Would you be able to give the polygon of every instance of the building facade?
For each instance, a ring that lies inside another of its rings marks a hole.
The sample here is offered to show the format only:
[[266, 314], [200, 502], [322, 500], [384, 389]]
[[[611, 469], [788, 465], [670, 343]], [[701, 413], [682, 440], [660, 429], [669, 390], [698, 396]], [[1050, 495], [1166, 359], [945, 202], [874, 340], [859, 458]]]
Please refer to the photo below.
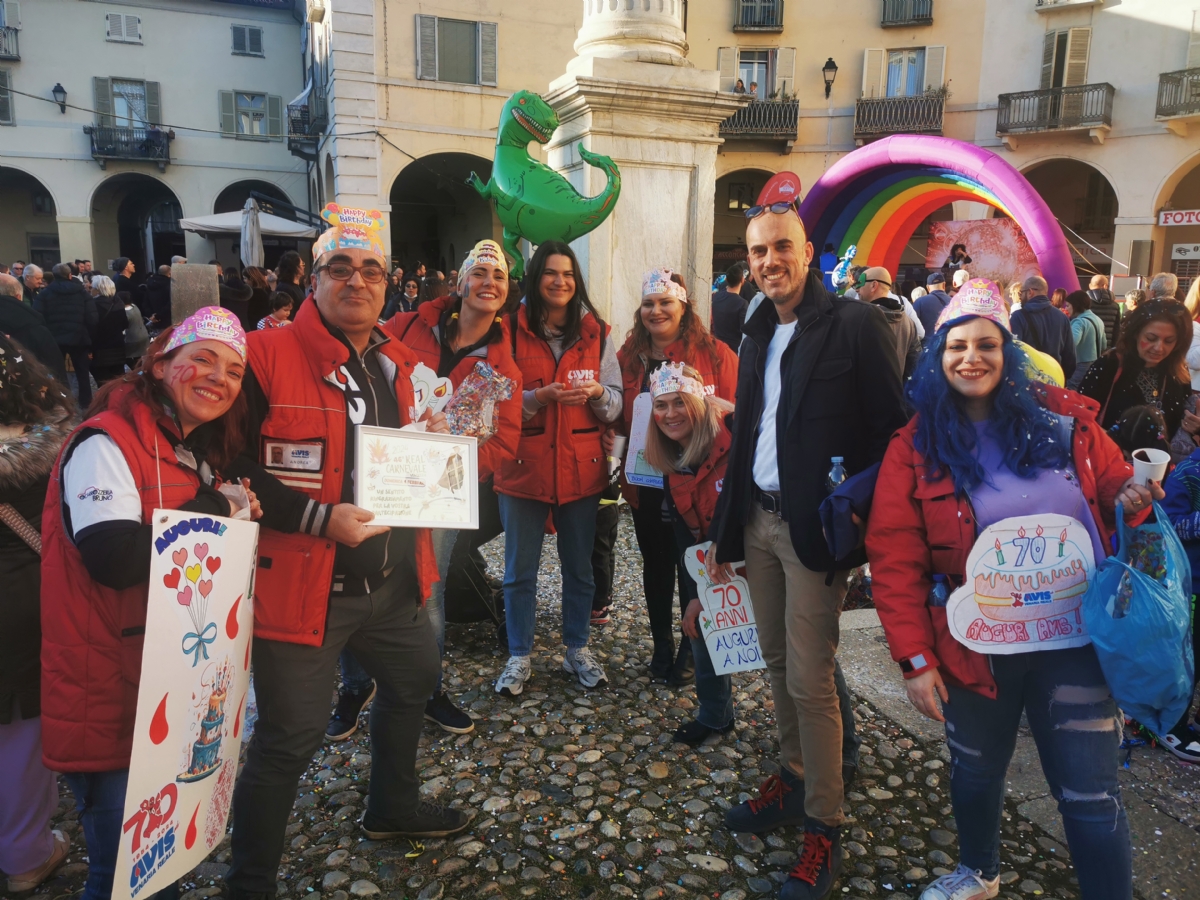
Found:
[[[304, 89], [302, 7], [289, 0], [6, 0], [0, 22], [0, 210], [0, 259], [50, 264], [63, 260], [91, 259], [100, 272], [116, 257], [129, 256], [141, 272], [178, 254], [203, 262], [215, 257], [227, 263], [237, 262], [237, 236], [214, 239], [180, 230], [179, 219], [240, 209], [252, 190], [304, 208], [306, 201], [306, 166], [287, 149], [285, 106]], [[268, 245], [267, 260], [281, 249]]]

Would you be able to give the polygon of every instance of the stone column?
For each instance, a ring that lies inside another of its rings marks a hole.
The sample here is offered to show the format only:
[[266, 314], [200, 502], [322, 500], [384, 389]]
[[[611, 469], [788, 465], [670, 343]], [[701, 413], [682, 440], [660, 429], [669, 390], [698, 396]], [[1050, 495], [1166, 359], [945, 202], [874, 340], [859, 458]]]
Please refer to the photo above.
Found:
[[589, 151], [613, 157], [622, 172], [622, 192], [614, 212], [597, 229], [574, 242], [592, 300], [614, 328], [614, 341], [622, 342], [640, 302], [640, 278], [650, 266], [669, 266], [682, 274], [704, 322], [709, 320], [716, 161], [720, 123], [738, 110], [749, 98], [719, 91], [719, 72], [695, 68], [687, 59], [681, 0], [584, 0], [584, 18], [566, 74], [552, 82], [545, 99], [559, 114], [560, 126], [548, 148], [550, 164], [587, 196], [598, 194], [606, 182], [602, 172], [583, 163], [575, 149], [581, 141]]

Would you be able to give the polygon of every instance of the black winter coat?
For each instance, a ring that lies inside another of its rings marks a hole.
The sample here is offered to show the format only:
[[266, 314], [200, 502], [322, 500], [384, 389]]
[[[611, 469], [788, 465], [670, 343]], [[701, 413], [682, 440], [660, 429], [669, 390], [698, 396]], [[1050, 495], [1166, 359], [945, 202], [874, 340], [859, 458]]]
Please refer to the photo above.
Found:
[[93, 334], [98, 322], [97, 310], [93, 299], [84, 285], [73, 279], [55, 281], [39, 292], [33, 304], [34, 308], [44, 316], [47, 327], [60, 348], [91, 346]]
[[[882, 460], [892, 434], [906, 423], [900, 367], [891, 330], [882, 311], [870, 303], [832, 297], [824, 289], [821, 274], [813, 269], [808, 275], [804, 298], [796, 309], [797, 327], [781, 361], [782, 387], [776, 437], [783, 512], [796, 554], [808, 569], [821, 572], [852, 568], [867, 561], [862, 548], [836, 562], [829, 553], [817, 510], [826, 493], [824, 482], [834, 456], [841, 456], [848, 475], [853, 475]], [[762, 408], [765, 357], [779, 319], [774, 304], [764, 297], [748, 310], [739, 356], [739, 374], [730, 461], [713, 524], [719, 562], [733, 562], [745, 559], [743, 531], [754, 496], [752, 469]]]
[[1103, 321], [1108, 347], [1115, 346], [1119, 330], [1119, 326], [1122, 315], [1122, 308], [1115, 300], [1112, 292], [1107, 289], [1100, 288], [1087, 291], [1092, 300], [1091, 311]]
[[[171, 303], [171, 279], [167, 276], [155, 273], [147, 278], [145, 282], [131, 297], [146, 318], [155, 317], [159, 331], [170, 325], [172, 320]], [[122, 289], [118, 286], [118, 295]]]
[[1016, 338], [1055, 358], [1062, 367], [1068, 379], [1077, 367], [1074, 338], [1069, 319], [1058, 309], [1053, 306], [1044, 294], [1027, 300], [1011, 316], [1011, 331]]
[[0, 331], [9, 335], [31, 353], [61, 381], [66, 382], [66, 374], [64, 356], [53, 336], [46, 326], [44, 317], [30, 306], [15, 298], [7, 296], [0, 296]]
[[711, 333], [731, 347], [736, 352], [741, 340], [741, 332], [748, 306], [748, 302], [738, 294], [723, 289], [714, 295], [711, 302]]
[[[40, 715], [40, 653], [41, 639], [40, 594], [40, 557], [4, 523], [0, 521], [0, 582], [3, 586], [3, 600], [0, 604], [0, 725], [9, 724], [16, 719], [28, 719]], [[59, 449], [72, 430], [69, 422], [46, 424], [50, 430], [25, 432], [22, 425], [0, 426], [0, 502], [12, 504], [19, 514], [40, 531], [42, 513], [50, 475]]]
[[93, 361], [96, 366], [121, 366], [125, 361], [125, 330], [128, 325], [124, 296], [115, 295], [111, 297], [99, 297], [94, 300], [97, 309], [98, 323], [93, 335]]

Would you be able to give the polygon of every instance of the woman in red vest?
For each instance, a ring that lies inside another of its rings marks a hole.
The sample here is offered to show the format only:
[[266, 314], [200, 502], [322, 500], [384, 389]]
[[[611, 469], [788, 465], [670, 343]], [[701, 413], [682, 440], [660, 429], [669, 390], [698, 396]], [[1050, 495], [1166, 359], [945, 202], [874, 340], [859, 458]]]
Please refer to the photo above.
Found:
[[547, 517], [553, 517], [563, 578], [563, 640], [567, 648], [563, 667], [589, 689], [607, 682], [606, 674], [587, 648], [594, 587], [591, 556], [600, 496], [608, 480], [607, 459], [600, 440], [607, 424], [619, 418], [622, 404], [619, 365], [605, 325], [590, 304], [575, 255], [567, 244], [550, 240], [540, 245], [527, 268], [527, 294], [512, 323], [515, 361], [524, 378], [522, 433], [515, 457], [501, 461], [494, 478], [506, 537], [504, 589], [510, 659], [496, 683], [496, 692], [517, 697], [530, 676], [536, 612], [537, 578]]
[[[733, 350], [710, 335], [689, 301], [682, 277], [668, 269], [660, 268], [647, 272], [643, 280], [641, 305], [624, 346], [618, 352], [624, 384], [624, 432], [629, 435], [636, 411], [648, 417], [650, 406], [649, 386], [652, 375], [665, 363], [684, 363], [698, 372], [706, 393], [732, 403], [736, 392], [739, 360]], [[643, 562], [643, 586], [654, 645], [650, 668], [652, 678], [681, 686], [691, 680], [693, 668], [690, 641], [681, 641], [676, 657], [672, 608], [678, 571], [681, 604], [687, 578], [677, 564], [679, 555], [674, 554], [674, 528], [663, 516], [664, 494], [662, 487], [632, 486], [626, 482], [621, 489], [631, 507], [637, 539]]]
[[[734, 721], [730, 675], [716, 675], [703, 635], [698, 631], [697, 622], [701, 607], [696, 580], [684, 570], [683, 555], [688, 548], [706, 539], [724, 479], [733, 437], [725, 422], [725, 415], [734, 409], [730, 402], [706, 393], [706, 386], [698, 371], [681, 363], [667, 363], [657, 368], [648, 381], [653, 405], [651, 426], [648, 430], [645, 455], [648, 462], [663, 473], [666, 508], [670, 510], [674, 552], [668, 559], [680, 565], [680, 598], [686, 605], [682, 623], [695, 663], [696, 692], [699, 705], [695, 719], [678, 727], [674, 739], [696, 746], [711, 734], [728, 732]], [[704, 568], [701, 560], [698, 566], [689, 566], [698, 573]]]
[[[428, 300], [416, 312], [398, 313], [383, 329], [409, 347], [423, 364], [435, 371], [439, 378], [449, 377], [456, 390], [481, 364], [513, 382], [512, 397], [496, 406], [492, 424], [495, 430], [481, 438], [478, 455], [481, 486], [481, 504], [487, 501], [482, 492], [492, 493], [492, 476], [500, 461], [514, 457], [521, 432], [521, 373], [512, 358], [511, 343], [502, 313], [507, 303], [509, 286], [508, 265], [500, 245], [490, 239], [479, 242], [462, 263], [457, 294]], [[445, 624], [444, 595], [451, 553], [459, 532], [453, 529], [434, 529], [433, 540], [439, 576], [427, 605], [441, 654], [444, 649]], [[473, 731], [473, 720], [442, 692], [442, 676], [439, 668], [437, 688], [427, 704], [425, 716], [450, 733], [464, 734]]]
[[[43, 627], [42, 678], [43, 755], [47, 768], [64, 773], [75, 797], [88, 848], [89, 868], [83, 900], [107, 900], [111, 893], [122, 827], [145, 628], [151, 549], [150, 519], [155, 508], [180, 509], [222, 517], [244, 509], [255, 519], [263, 514], [247, 484], [222, 484], [217, 474], [242, 448], [246, 406], [241, 390], [246, 354], [245, 334], [232, 312], [208, 306], [154, 340], [136, 371], [108, 384], [97, 394], [88, 419], [66, 441], [54, 470], [43, 515], [42, 616]], [[174, 896], [175, 887], [159, 893]]]

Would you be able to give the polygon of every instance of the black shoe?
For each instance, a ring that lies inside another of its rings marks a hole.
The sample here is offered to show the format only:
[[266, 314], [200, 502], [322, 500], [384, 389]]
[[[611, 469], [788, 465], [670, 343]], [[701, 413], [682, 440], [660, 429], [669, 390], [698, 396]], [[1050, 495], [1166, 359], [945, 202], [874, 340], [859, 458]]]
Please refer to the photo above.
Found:
[[365, 815], [361, 825], [364, 833], [370, 840], [384, 840], [396, 838], [439, 838], [454, 835], [466, 829], [472, 818], [472, 814], [463, 810], [442, 806], [422, 799], [414, 814], [402, 825], [394, 825], [372, 821], [370, 811]]
[[670, 675], [675, 655], [675, 649], [673, 639], [655, 640], [654, 651], [649, 667], [652, 680], [658, 682], [666, 682]]
[[690, 639], [682, 641], [668, 677], [668, 685], [675, 687], [679, 687], [689, 684], [694, 680], [695, 668]]
[[782, 826], [800, 825], [805, 822], [804, 806], [805, 800], [804, 782], [784, 766], [779, 775], [770, 776], [758, 788], [760, 795], [728, 810], [725, 815], [725, 825], [731, 831], [745, 833], [764, 833]]
[[696, 746], [700, 744], [708, 737], [713, 734], [725, 734], [733, 729], [733, 722], [721, 729], [713, 729], [696, 720], [692, 720], [679, 727], [675, 732], [673, 737], [674, 741]]
[[376, 693], [376, 686], [373, 681], [370, 690], [363, 693], [353, 693], [343, 689], [339, 694], [337, 705], [326, 730], [325, 736], [328, 741], [339, 741], [347, 739], [357, 731], [359, 716], [374, 697]]
[[809, 820], [805, 826], [804, 843], [798, 863], [791, 871], [779, 894], [780, 900], [825, 900], [831, 892], [842, 865], [842, 856], [840, 840], [840, 829]]
[[427, 701], [424, 715], [425, 719], [434, 722], [445, 731], [455, 734], [467, 734], [472, 732], [475, 727], [474, 722], [467, 713], [457, 707], [451, 699], [443, 691]]

